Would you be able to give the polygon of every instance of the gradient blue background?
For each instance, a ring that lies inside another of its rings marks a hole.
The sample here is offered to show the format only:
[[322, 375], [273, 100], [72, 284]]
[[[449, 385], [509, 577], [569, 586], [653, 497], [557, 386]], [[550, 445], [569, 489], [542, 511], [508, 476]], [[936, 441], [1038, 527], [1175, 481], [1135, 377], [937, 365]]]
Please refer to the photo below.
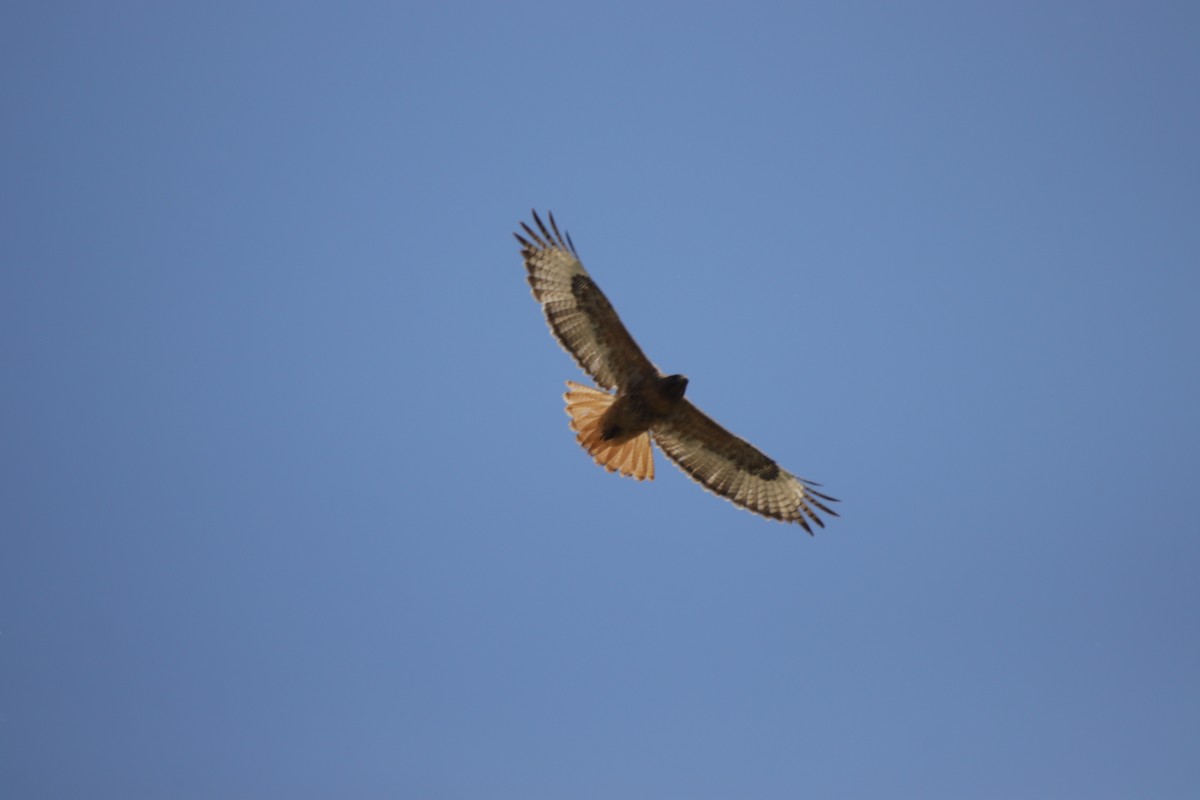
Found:
[[[0, 482], [0, 793], [11, 798], [392, 798], [1195, 797], [1200, 789], [1200, 524], [1200, 357], [1200, 13], [1194, 3], [835, 3], [811, 4], [8, 4], [0, 15], [2, 456]], [[533, 206], [552, 209], [632, 331], [658, 365], [691, 376], [690, 396], [714, 417], [841, 499], [843, 516], [814, 538], [709, 497], [660, 457], [652, 486], [608, 476], [574, 444], [560, 400], [564, 380], [582, 376], [545, 330], [510, 234]]]

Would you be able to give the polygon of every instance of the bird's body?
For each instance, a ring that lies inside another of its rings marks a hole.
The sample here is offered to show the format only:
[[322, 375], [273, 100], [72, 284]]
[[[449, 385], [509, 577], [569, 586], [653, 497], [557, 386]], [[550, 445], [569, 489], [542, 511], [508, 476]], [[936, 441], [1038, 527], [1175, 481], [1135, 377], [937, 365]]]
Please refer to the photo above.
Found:
[[664, 375], [649, 361], [625, 328], [607, 298], [584, 269], [569, 238], [561, 234], [551, 214], [549, 229], [534, 212], [537, 231], [522, 222], [526, 236], [517, 234], [535, 298], [542, 304], [549, 326], [560, 343], [605, 391], [568, 381], [567, 411], [580, 444], [605, 468], [640, 480], [653, 478], [652, 438], [669, 458], [705, 488], [757, 514], [787, 522], [796, 522], [812, 533], [809, 523], [824, 525], [816, 510], [837, 516], [823, 501], [836, 501], [812, 488], [817, 485], [788, 473], [758, 449], [721, 427], [684, 397], [689, 380], [681, 375]]
[[605, 440], [628, 439], [651, 428], [656, 423], [661, 423], [680, 408], [687, 385], [687, 379], [679, 375], [651, 377], [619, 392], [601, 421], [601, 437]]

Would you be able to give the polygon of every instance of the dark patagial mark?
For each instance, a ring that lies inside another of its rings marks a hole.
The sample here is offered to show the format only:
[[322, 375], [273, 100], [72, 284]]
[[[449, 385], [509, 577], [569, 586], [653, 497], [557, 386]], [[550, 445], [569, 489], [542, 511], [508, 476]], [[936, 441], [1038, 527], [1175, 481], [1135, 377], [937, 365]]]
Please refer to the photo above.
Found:
[[571, 288], [572, 294], [581, 307], [594, 306], [611, 310], [611, 305], [605, 296], [587, 274], [577, 274], [572, 277]]

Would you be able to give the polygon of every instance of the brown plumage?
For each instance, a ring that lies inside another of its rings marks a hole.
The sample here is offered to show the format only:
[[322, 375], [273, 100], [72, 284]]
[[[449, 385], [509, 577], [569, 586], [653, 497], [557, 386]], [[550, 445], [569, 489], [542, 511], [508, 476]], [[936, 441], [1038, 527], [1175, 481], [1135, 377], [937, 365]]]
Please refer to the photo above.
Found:
[[611, 304], [581, 265], [569, 236], [562, 235], [551, 213], [548, 228], [534, 211], [535, 229], [521, 222], [525, 235], [514, 234], [521, 245], [529, 282], [555, 337], [577, 362], [607, 392], [568, 381], [567, 412], [578, 441], [602, 467], [639, 480], [653, 480], [651, 437], [668, 457], [705, 488], [754, 513], [780, 521], [798, 523], [811, 534], [810, 523], [825, 526], [817, 511], [837, 516], [825, 503], [837, 500], [812, 488], [819, 485], [792, 475], [756, 448], [723, 428], [683, 397], [689, 381], [683, 375], [663, 375], [647, 358], [621, 322]]

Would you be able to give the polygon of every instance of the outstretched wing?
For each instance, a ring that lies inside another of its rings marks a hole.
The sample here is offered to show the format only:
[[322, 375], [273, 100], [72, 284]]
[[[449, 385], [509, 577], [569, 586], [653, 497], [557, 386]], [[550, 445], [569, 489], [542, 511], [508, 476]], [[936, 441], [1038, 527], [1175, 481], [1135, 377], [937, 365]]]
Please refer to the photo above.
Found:
[[513, 234], [521, 244], [529, 282], [534, 296], [542, 306], [550, 328], [560, 343], [574, 358], [581, 368], [605, 389], [616, 390], [649, 376], [657, 375], [657, 371], [625, 328], [612, 306], [588, 274], [579, 260], [570, 238], [561, 234], [551, 213], [549, 230], [534, 211], [535, 230], [525, 223], [520, 223], [528, 237]]
[[816, 491], [813, 487], [818, 485], [790, 474], [752, 445], [723, 428], [685, 399], [677, 410], [664, 421], [655, 423], [651, 433], [664, 453], [694, 479], [709, 490], [754, 513], [785, 522], [796, 522], [812, 535], [810, 521], [821, 527], [825, 527], [817, 511], [839, 516], [822, 501], [836, 503], [836, 499]]

